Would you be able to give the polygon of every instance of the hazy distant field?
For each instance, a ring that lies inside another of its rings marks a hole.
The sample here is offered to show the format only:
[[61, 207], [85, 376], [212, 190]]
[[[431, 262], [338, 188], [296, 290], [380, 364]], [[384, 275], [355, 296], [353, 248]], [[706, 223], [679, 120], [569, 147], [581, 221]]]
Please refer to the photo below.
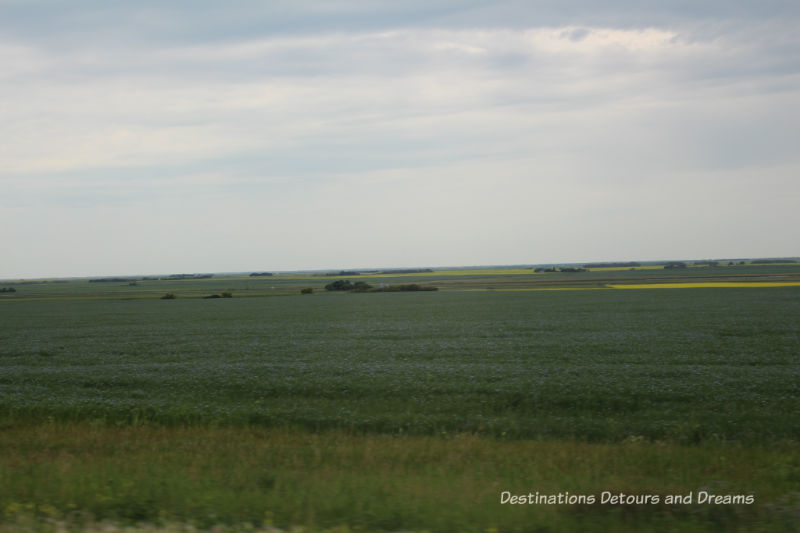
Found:
[[17, 418], [126, 421], [191, 422], [255, 425], [296, 425], [312, 429], [337, 428], [399, 432], [475, 431], [495, 436], [560, 437], [613, 441], [639, 435], [654, 439], [766, 441], [799, 437], [798, 382], [800, 288], [741, 289], [689, 289], [669, 291], [488, 292], [393, 294], [343, 294], [219, 300], [35, 302], [1, 306], [3, 333], [1, 354], [2, 416]]
[[[0, 441], [0, 513], [12, 524], [31, 516], [65, 519], [72, 510], [121, 521], [227, 523], [360, 527], [364, 530], [527, 531], [533, 522], [546, 529], [744, 529], [791, 530], [800, 480], [800, 287], [689, 288], [668, 290], [474, 291], [501, 282], [514, 289], [516, 277], [486, 274], [438, 278], [443, 291], [412, 293], [297, 293], [309, 280], [205, 280], [166, 283], [149, 293], [153, 281], [119, 289], [134, 291], [128, 301], [92, 292], [104, 287], [84, 282], [17, 286], [18, 292], [0, 302], [0, 421], [7, 437]], [[500, 506], [501, 490], [695, 492], [705, 487], [724, 493], [755, 492], [754, 506], [639, 507]], [[733, 270], [743, 279], [794, 280], [794, 267], [755, 266]], [[528, 275], [546, 284], [598, 285], [591, 272], [571, 275]], [[279, 297], [241, 298], [251, 286], [273, 287]], [[233, 288], [231, 299], [202, 300], [198, 296]], [[669, 281], [651, 270], [639, 283]], [[697, 271], [685, 280], [726, 279]], [[166, 288], [179, 293], [177, 300], [157, 299]], [[208, 476], [191, 464], [207, 462]], [[632, 274], [601, 273], [629, 281]], [[172, 446], [184, 450], [170, 463]], [[352, 448], [362, 457], [341, 456]], [[325, 494], [345, 492], [328, 502]]]
[[236, 276], [216, 276], [206, 279], [151, 279], [143, 280], [130, 276], [131, 281], [91, 282], [87, 279], [53, 280], [16, 280], [0, 281], [0, 287], [14, 287], [14, 293], [0, 293], [0, 303], [24, 300], [53, 301], [100, 299], [155, 299], [169, 292], [187, 298], [198, 298], [219, 292], [231, 292], [236, 298], [294, 295], [302, 288], [309, 287], [318, 292], [324, 292], [324, 285], [338, 279], [360, 280], [375, 285], [413, 283], [435, 286], [442, 290], [569, 288], [607, 288], [612, 285], [627, 284], [730, 282], [773, 282], [800, 283], [800, 263], [782, 265], [766, 264], [752, 264], [716, 267], [692, 266], [686, 269], [668, 269], [651, 267], [596, 269], [575, 273], [534, 273], [533, 269], [507, 268], [446, 270], [412, 274], [377, 274], [363, 273], [356, 276], [327, 276], [323, 274], [303, 273], [279, 274], [264, 277]]

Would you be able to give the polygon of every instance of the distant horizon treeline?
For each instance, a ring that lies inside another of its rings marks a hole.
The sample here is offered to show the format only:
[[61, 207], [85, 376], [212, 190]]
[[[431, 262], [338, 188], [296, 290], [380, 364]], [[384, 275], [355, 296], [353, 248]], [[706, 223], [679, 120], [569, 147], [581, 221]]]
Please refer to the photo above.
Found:
[[415, 284], [403, 284], [389, 285], [383, 284], [379, 287], [375, 287], [363, 281], [357, 281], [354, 283], [348, 280], [338, 280], [324, 286], [325, 290], [330, 291], [372, 292], [403, 292], [426, 291], [438, 291], [437, 287]]
[[434, 270], [430, 268], [426, 268], [422, 269], [400, 269], [378, 270], [343, 270], [336, 272], [327, 272], [318, 275], [331, 277], [356, 276], [362, 275], [377, 274], [385, 275], [390, 274], [406, 274], [429, 273], [434, 272]]
[[643, 265], [638, 262], [632, 261], [630, 262], [619, 262], [597, 263], [588, 263], [583, 265], [584, 268], [609, 268], [632, 267], [639, 267]]
[[[497, 265], [490, 268], [541, 268], [540, 272], [569, 271], [563, 269], [638, 268], [646, 266], [662, 266], [668, 268], [681, 268], [680, 264], [699, 266], [718, 266], [724, 263], [729, 266], [749, 264], [756, 265], [785, 264], [800, 264], [800, 258], [794, 257], [785, 258], [725, 259], [708, 260], [656, 261], [597, 262], [583, 263], [543, 263], [524, 265]], [[433, 273], [439, 269], [454, 270], [462, 269], [466, 271], [488, 267], [477, 266], [451, 267], [438, 268], [406, 268], [375, 270], [347, 270], [322, 272], [305, 270], [273, 272], [251, 272], [249, 277], [270, 277], [287, 273], [307, 273], [313, 276], [343, 277], [376, 274], [383, 275]], [[196, 280], [214, 278], [215, 274], [174, 274], [166, 276], [157, 275], [100, 277], [88, 279], [90, 283], [128, 283], [142, 281], [177, 280]], [[12, 285], [51, 283], [66, 283], [72, 279], [87, 279], [84, 277], [69, 276], [62, 278], [5, 278], [1, 280], [3, 284]], [[233, 273], [225, 272], [227, 276]]]
[[169, 276], [157, 277], [152, 276], [136, 277], [120, 277], [98, 278], [89, 279], [89, 283], [114, 282], [126, 282], [149, 281], [172, 280], [185, 280], [189, 279], [193, 280], [202, 279], [209, 279], [214, 277], [214, 274], [174, 274]]

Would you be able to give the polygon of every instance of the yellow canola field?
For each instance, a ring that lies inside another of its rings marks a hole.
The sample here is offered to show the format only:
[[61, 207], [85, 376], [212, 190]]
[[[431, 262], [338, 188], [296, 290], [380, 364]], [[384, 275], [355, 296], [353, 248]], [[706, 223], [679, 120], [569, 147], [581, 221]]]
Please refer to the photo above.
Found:
[[800, 282], [690, 282], [686, 283], [671, 283], [649, 284], [635, 284], [607, 285], [611, 288], [618, 289], [664, 289], [687, 288], [715, 288], [719, 287], [728, 288], [753, 287], [777, 287], [800, 286]]
[[503, 292], [532, 291], [580, 291], [603, 290], [607, 290], [611, 287], [524, 287], [520, 288], [479, 288], [461, 289], [466, 292]]

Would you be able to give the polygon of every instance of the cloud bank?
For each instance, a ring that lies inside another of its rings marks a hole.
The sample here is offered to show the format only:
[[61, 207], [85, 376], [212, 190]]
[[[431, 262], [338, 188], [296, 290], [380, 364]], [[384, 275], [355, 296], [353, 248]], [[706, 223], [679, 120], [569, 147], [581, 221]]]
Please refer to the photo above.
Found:
[[800, 38], [794, 36], [798, 13], [790, 4], [775, 3], [757, 13], [749, 4], [720, 3], [717, 12], [672, 11], [644, 3], [632, 11], [572, 2], [532, 9], [529, 3], [429, 3], [391, 8], [365, 2], [248, 4], [230, 11], [217, 6], [84, 4], [6, 2], [7, 20], [0, 28], [0, 235], [10, 251], [0, 264], [1, 277], [365, 267], [420, 266], [795, 255], [800, 162], [795, 147], [800, 116]]

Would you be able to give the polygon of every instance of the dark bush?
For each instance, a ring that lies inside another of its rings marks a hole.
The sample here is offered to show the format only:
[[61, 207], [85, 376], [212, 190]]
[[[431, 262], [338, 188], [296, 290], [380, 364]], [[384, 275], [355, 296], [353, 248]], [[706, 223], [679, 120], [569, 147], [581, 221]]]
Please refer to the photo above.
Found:
[[222, 292], [221, 295], [222, 298], [231, 298], [233, 297], [231, 292]]
[[373, 288], [372, 287], [371, 285], [365, 282], [361, 281], [357, 281], [353, 286], [353, 290], [355, 291], [364, 292], [368, 291]]
[[160, 298], [162, 299], [169, 300], [173, 299], [175, 299], [178, 297], [173, 293], [167, 293]]
[[313, 294], [313, 288], [309, 287], [307, 287], [302, 289], [301, 289], [300, 293], [303, 294]]
[[325, 285], [325, 290], [332, 291], [346, 291], [353, 290], [354, 286], [353, 283], [348, 280], [338, 280], [336, 281]]

